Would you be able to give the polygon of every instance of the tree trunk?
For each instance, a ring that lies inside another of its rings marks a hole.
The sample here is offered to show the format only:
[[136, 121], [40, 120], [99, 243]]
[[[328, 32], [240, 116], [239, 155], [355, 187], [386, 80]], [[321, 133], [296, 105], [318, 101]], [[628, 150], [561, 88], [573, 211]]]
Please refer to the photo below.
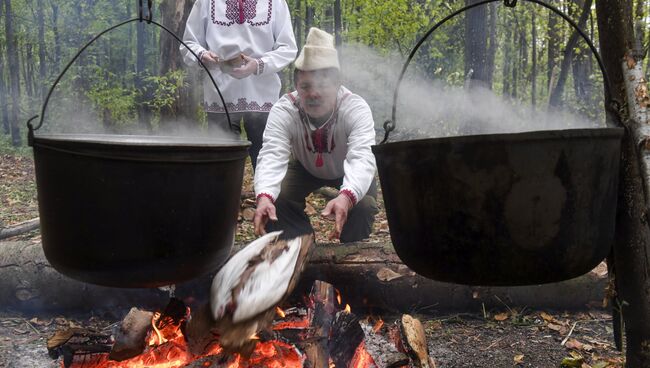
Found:
[[147, 47], [146, 43], [147, 37], [146, 23], [142, 22], [137, 22], [136, 27], [136, 67], [135, 86], [138, 91], [140, 91], [137, 103], [138, 123], [142, 129], [149, 132], [152, 130], [151, 121], [151, 111], [150, 107], [146, 105], [146, 101], [148, 101], [153, 97], [152, 92], [149, 88], [145, 88], [145, 78], [147, 74], [146, 67], [146, 56], [145, 51]]
[[[5, 75], [4, 50], [0, 46], [0, 118], [2, 121], [2, 127], [4, 135], [8, 135], [11, 133], [11, 129], [9, 121], [9, 113], [7, 97], [7, 87], [8, 85], [6, 81]], [[0, 3], [0, 10], [2, 7], [2, 3]]]
[[555, 86], [554, 69], [556, 68], [557, 60], [559, 56], [561, 34], [560, 31], [561, 27], [559, 21], [561, 18], [553, 12], [549, 12], [547, 32], [548, 36], [547, 49], [547, 93], [553, 90]]
[[341, 16], [342, 18], [341, 9], [341, 0], [334, 0], [334, 26], [335, 40], [335, 44], [337, 47], [341, 46], [342, 40], [342, 25]]
[[39, 65], [39, 84], [41, 88], [39, 90], [39, 95], [43, 100], [47, 92], [47, 84], [46, 55], [45, 32], [44, 17], [43, 4], [43, 0], [37, 0], [36, 5], [37, 9], [36, 9], [38, 29]]
[[537, 93], [537, 36], [536, 13], [534, 9], [531, 14], [531, 36], [532, 40], [531, 44], [532, 50], [532, 56], [531, 79], [531, 104], [534, 110], [536, 105]]
[[59, 33], [58, 24], [59, 7], [56, 3], [56, 0], [51, 0], [50, 4], [52, 9], [52, 31], [54, 38], [54, 48], [53, 69], [54, 73], [60, 73], [61, 48], [61, 38]]
[[[591, 53], [585, 42], [579, 42], [576, 46], [577, 53], [574, 51], [571, 61], [573, 76], [574, 91], [578, 103], [582, 103], [584, 108], [586, 108], [588, 111], [597, 107], [592, 103], [593, 87], [590, 77], [592, 72], [590, 55]], [[584, 0], [575, 0], [578, 5], [582, 8], [584, 7]], [[574, 11], [569, 13], [574, 19], [577, 14], [578, 13]]]
[[18, 50], [17, 45], [17, 39], [14, 34], [13, 25], [13, 17], [11, 5], [11, 0], [4, 0], [5, 9], [5, 32], [7, 43], [6, 51], [7, 55], [9, 76], [11, 88], [10, 89], [10, 94], [12, 98], [9, 119], [11, 130], [12, 143], [16, 148], [22, 144], [22, 138], [20, 132], [21, 123], [19, 122], [20, 112], [20, 98], [21, 90], [20, 90]]
[[305, 19], [304, 23], [305, 27], [305, 33], [304, 31], [305, 37], [309, 33], [309, 29], [313, 26], [314, 18], [314, 14], [315, 12], [314, 7], [309, 5], [309, 2], [305, 1]]
[[[570, 65], [574, 54], [574, 50], [577, 44], [578, 39], [580, 35], [577, 30], [573, 30], [565, 48], [556, 87], [552, 91], [549, 100], [549, 108], [555, 108], [561, 106], [562, 102], [562, 96], [568, 75]], [[580, 29], [584, 31], [587, 20], [591, 11], [592, 0], [585, 0], [583, 9], [580, 17], [577, 23]]]
[[486, 65], [487, 81], [487, 86], [492, 90], [493, 84], [496, 54], [498, 45], [497, 34], [497, 27], [498, 7], [496, 3], [490, 3], [488, 6], [489, 15], [488, 22], [488, 27], [489, 33]]
[[[478, 6], [467, 11], [465, 16], [464, 41], [464, 68], [465, 76], [469, 76], [469, 88], [476, 86], [489, 87], [488, 82], [490, 79], [488, 73], [487, 58], [487, 37], [488, 33], [487, 20], [487, 6]], [[478, 2], [478, 0], [466, 0], [464, 4], [469, 5]]]
[[302, 14], [301, 10], [302, 6], [301, 7], [302, 1], [300, 0], [296, 0], [296, 6], [295, 4], [294, 14], [293, 25], [296, 42], [299, 48], [302, 48], [302, 20], [299, 14]]
[[[178, 92], [179, 96], [173, 105], [168, 108], [164, 108], [161, 112], [161, 123], [164, 128], [172, 128], [171, 124], [178, 121], [179, 118], [194, 122], [198, 121], [196, 103], [199, 97], [195, 95], [195, 90], [194, 86], [201, 84], [199, 72], [188, 67], [187, 74], [187, 78], [189, 82], [187, 87], [181, 87]], [[162, 24], [171, 30], [176, 34], [182, 36], [184, 33], [186, 22], [193, 5], [193, 1], [189, 0], [165, 0], [160, 3], [160, 11], [162, 19]], [[184, 65], [179, 50], [180, 43], [170, 35], [165, 32], [161, 32], [160, 37], [160, 75], [165, 75], [169, 73], [183, 68]]]
[[27, 43], [23, 49], [24, 53], [22, 60], [24, 61], [22, 65], [23, 69], [22, 75], [23, 74], [26, 93], [29, 100], [32, 100], [34, 95], [34, 88], [33, 64], [33, 46], [31, 43]]
[[[647, 172], [641, 171], [640, 149], [646, 148], [638, 146], [631, 135], [627, 134], [623, 137], [616, 230], [616, 238], [613, 250], [617, 293], [616, 297], [622, 313], [626, 338], [626, 367], [633, 368], [650, 367], [650, 230], [646, 219], [649, 202], [644, 196], [644, 185], [647, 186]], [[631, 17], [631, 2], [624, 0], [596, 0], [596, 6], [601, 54], [610, 79], [612, 97], [621, 102], [626, 101], [624, 94], [625, 78], [621, 64], [626, 51], [634, 42]], [[634, 101], [627, 101], [629, 106]]]

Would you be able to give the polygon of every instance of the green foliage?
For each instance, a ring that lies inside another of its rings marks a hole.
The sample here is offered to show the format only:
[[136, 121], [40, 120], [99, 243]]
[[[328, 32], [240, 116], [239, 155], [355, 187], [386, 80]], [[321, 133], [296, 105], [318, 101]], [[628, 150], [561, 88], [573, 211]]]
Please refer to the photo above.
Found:
[[90, 89], [87, 94], [88, 98], [94, 103], [96, 107], [102, 114], [108, 113], [110, 117], [109, 121], [118, 125], [127, 123], [135, 119], [136, 113], [136, 105], [137, 91], [133, 88], [126, 87], [122, 85], [116, 75], [110, 72], [98, 69], [97, 79]]
[[186, 73], [182, 70], [177, 70], [168, 73], [162, 76], [147, 76], [144, 78], [145, 84], [144, 90], [139, 93], [152, 97], [143, 99], [143, 104], [151, 108], [154, 112], [158, 113], [165, 108], [169, 108], [175, 103], [178, 98], [179, 89], [183, 87], [187, 87], [187, 83], [185, 81]]

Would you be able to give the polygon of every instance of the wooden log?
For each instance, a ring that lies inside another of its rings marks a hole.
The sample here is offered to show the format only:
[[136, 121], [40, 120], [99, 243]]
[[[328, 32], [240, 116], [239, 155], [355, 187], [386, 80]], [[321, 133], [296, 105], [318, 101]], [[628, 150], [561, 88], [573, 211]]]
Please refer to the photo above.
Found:
[[108, 357], [113, 360], [120, 361], [139, 355], [143, 352], [146, 344], [145, 340], [147, 333], [152, 329], [152, 324], [153, 312], [141, 310], [134, 307], [129, 312], [122, 321], [119, 328], [114, 333], [114, 338], [115, 342]]
[[416, 367], [423, 368], [430, 368], [428, 348], [424, 329], [420, 321], [408, 314], [404, 314], [400, 320], [401, 342], [407, 353], [413, 361]]
[[305, 367], [320, 368], [329, 368], [329, 350], [328, 345], [331, 330], [336, 311], [336, 293], [334, 288], [331, 284], [317, 280], [313, 283], [312, 289], [309, 295], [309, 301], [314, 304], [310, 306], [308, 317], [310, 322], [308, 332], [305, 340], [296, 344], [301, 348], [305, 355]]
[[4, 228], [0, 228], [0, 240], [6, 239], [12, 237], [19, 235], [38, 229], [40, 225], [40, 218], [37, 218], [26, 221]]
[[364, 334], [359, 323], [360, 319], [353, 313], [346, 311], [338, 311], [332, 325], [332, 331], [328, 346], [330, 356], [336, 367], [348, 367], [355, 353], [358, 346], [363, 342]]
[[[596, 307], [600, 306], [605, 295], [606, 271], [602, 267], [581, 277], [559, 283], [516, 287], [475, 287], [439, 282], [422, 277], [414, 273], [400, 261], [390, 243], [349, 243], [345, 244], [319, 244], [314, 247], [304, 271], [292, 295], [297, 301], [309, 293], [313, 281], [322, 280], [332, 284], [340, 291], [345, 301], [353, 307], [353, 311], [368, 308], [396, 313], [425, 312], [429, 311], [448, 312], [500, 307], [505, 303], [512, 307], [523, 306], [530, 308], [565, 309], [583, 309], [588, 304]], [[70, 312], [76, 310], [124, 308], [124, 313], [134, 306], [150, 310], [159, 310], [166, 304], [170, 296], [168, 292], [160, 289], [126, 289], [97, 286], [70, 279], [53, 269], [45, 258], [40, 244], [29, 241], [5, 241], [0, 244], [0, 298], [4, 306], [22, 310], [54, 311], [63, 310]], [[175, 286], [177, 295], [185, 300], [194, 310], [201, 303], [207, 301], [209, 289], [214, 273]], [[236, 245], [234, 251], [242, 246]]]
[[410, 361], [409, 357], [405, 354], [399, 351], [393, 342], [388, 339], [385, 335], [374, 330], [374, 326], [363, 322], [360, 324], [364, 334], [364, 346], [369, 355], [371, 356], [375, 364], [379, 368], [384, 368], [399, 367], [407, 365]]
[[111, 336], [94, 331], [78, 328], [72, 328], [58, 331], [47, 341], [47, 348], [49, 356], [53, 359], [62, 358], [64, 367], [70, 367], [75, 361], [85, 359], [86, 357], [99, 356], [103, 353], [108, 353], [111, 349], [112, 343]]

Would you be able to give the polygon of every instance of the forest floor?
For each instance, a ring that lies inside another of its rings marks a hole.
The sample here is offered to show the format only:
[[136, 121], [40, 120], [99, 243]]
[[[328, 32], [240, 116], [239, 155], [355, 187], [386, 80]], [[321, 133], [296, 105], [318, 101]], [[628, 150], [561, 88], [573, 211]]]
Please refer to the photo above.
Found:
[[[534, 306], [504, 306], [500, 309], [454, 313], [434, 313], [416, 316], [423, 322], [428, 340], [428, 346], [437, 368], [458, 367], [562, 367], [599, 368], [624, 366], [622, 355], [614, 348], [611, 313], [603, 308], [591, 306], [578, 311], [559, 311], [535, 310]], [[44, 342], [58, 329], [73, 326], [105, 329], [120, 321], [128, 311], [94, 311], [87, 316], [67, 316], [63, 314], [54, 316], [26, 315], [21, 311], [7, 310], [0, 303], [0, 367], [58, 367], [48, 358]], [[29, 155], [0, 151], [0, 229], [37, 217], [38, 213], [33, 161]], [[319, 215], [327, 200], [323, 195], [310, 195], [306, 209], [316, 230], [318, 243], [329, 242], [326, 237], [333, 225], [331, 221], [321, 219]], [[251, 219], [255, 200], [251, 196], [243, 199], [236, 242], [248, 242], [254, 238]], [[375, 229], [369, 242], [390, 242], [389, 231], [382, 205], [381, 212], [376, 219]], [[252, 177], [250, 167], [247, 163], [243, 192], [252, 192]], [[40, 234], [37, 230], [18, 237], [38, 241]], [[379, 316], [388, 322], [397, 316]]]

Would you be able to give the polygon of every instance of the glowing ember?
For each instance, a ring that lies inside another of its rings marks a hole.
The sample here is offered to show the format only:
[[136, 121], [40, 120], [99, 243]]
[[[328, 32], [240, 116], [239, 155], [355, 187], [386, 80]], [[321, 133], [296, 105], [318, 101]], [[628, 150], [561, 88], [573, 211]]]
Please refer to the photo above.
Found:
[[349, 367], [354, 368], [362, 368], [374, 366], [375, 364], [373, 359], [365, 348], [365, 342], [362, 342], [357, 348], [353, 357], [350, 363]]
[[[217, 361], [227, 361], [227, 367], [232, 368], [264, 367], [279, 368], [294, 368], [302, 367], [303, 358], [293, 346], [279, 341], [258, 342], [252, 354], [248, 359], [243, 359], [238, 353], [228, 357], [221, 357], [223, 350], [216, 342], [210, 346], [204, 354], [195, 355], [190, 352], [180, 328], [181, 323], [171, 323], [167, 321], [161, 322], [161, 313], [155, 313], [152, 322], [153, 329], [147, 338], [147, 347], [143, 353], [135, 357], [121, 361], [110, 360], [108, 354], [75, 355], [71, 368], [179, 368], [196, 361], [202, 361], [201, 365], [205, 367], [213, 366], [210, 357], [216, 356]], [[62, 361], [61, 366], [65, 366]]]
[[373, 327], [373, 331], [374, 333], [378, 333], [381, 328], [383, 327], [384, 323], [385, 322], [381, 319], [379, 319], [375, 324]]

